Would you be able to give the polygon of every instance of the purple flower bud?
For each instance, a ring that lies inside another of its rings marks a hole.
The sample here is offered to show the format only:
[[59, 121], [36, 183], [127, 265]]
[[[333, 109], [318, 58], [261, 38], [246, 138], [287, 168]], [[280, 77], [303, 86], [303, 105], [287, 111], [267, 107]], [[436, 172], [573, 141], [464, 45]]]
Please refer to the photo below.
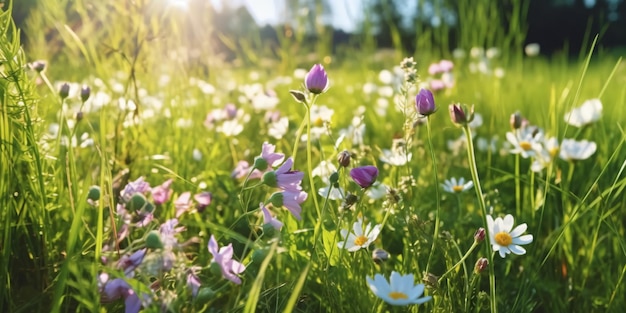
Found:
[[380, 264], [385, 261], [389, 258], [389, 253], [383, 249], [377, 248], [372, 253], [372, 258], [375, 263]]
[[474, 272], [475, 274], [479, 274], [483, 272], [488, 267], [489, 263], [487, 259], [488, 258], [482, 258], [478, 259], [475, 265]]
[[357, 184], [363, 188], [367, 188], [371, 186], [375, 182], [377, 177], [379, 173], [377, 167], [369, 165], [370, 166], [366, 166], [354, 168], [350, 171], [350, 175]]
[[475, 242], [479, 243], [483, 241], [485, 239], [486, 233], [485, 229], [482, 227], [481, 227], [475, 232], [474, 237]]
[[83, 103], [84, 102], [88, 100], [90, 96], [91, 91], [89, 86], [85, 85], [83, 85], [80, 92], [80, 96]]
[[70, 86], [68, 83], [63, 83], [60, 88], [59, 91], [59, 96], [63, 99], [67, 98], [69, 96]]
[[31, 63], [30, 66], [32, 69], [39, 73], [45, 70], [47, 64], [46, 61], [42, 60], [38, 60]]
[[423, 116], [427, 116], [436, 112], [435, 102], [433, 95], [431, 91], [426, 89], [421, 89], [416, 96], [415, 101], [416, 109], [419, 114]]
[[320, 64], [315, 64], [311, 69], [305, 76], [305, 86], [308, 91], [314, 94], [320, 94], [326, 92], [329, 86], [329, 81], [326, 73], [323, 66]]
[[455, 125], [460, 126], [465, 126], [473, 120], [474, 116], [474, 106], [472, 105], [468, 110], [466, 106], [462, 106], [461, 104], [449, 104], [449, 111], [451, 120]]
[[343, 150], [343, 151], [339, 153], [337, 159], [340, 166], [347, 167], [350, 165], [351, 157], [350, 153], [346, 150]]
[[212, 200], [212, 193], [208, 192], [201, 192], [201, 193], [194, 195], [194, 199], [197, 203], [196, 208], [198, 212], [203, 212], [206, 207], [209, 206]]

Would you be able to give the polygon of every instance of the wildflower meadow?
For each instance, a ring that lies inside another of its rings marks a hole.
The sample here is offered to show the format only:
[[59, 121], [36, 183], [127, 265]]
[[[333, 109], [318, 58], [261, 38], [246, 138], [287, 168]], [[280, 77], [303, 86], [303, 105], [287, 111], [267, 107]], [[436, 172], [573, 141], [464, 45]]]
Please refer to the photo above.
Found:
[[[13, 1], [3, 1], [0, 23], [0, 312], [626, 312], [626, 68], [619, 50], [603, 49], [601, 34], [580, 34], [588, 39], [579, 54], [542, 54], [538, 44], [524, 42], [524, 27], [489, 27], [530, 13], [524, 1], [510, 1], [510, 12], [497, 15], [489, 1], [478, 1], [472, 10], [459, 3], [461, 31], [454, 37], [438, 28], [422, 30], [417, 38], [392, 37], [393, 49], [382, 49], [366, 35], [337, 48], [328, 29], [316, 24], [316, 37], [303, 33], [311, 19], [279, 30], [273, 43], [263, 42], [252, 27], [247, 37], [220, 36], [219, 14], [207, 9], [214, 1], [131, 0], [117, 1], [38, 1], [21, 29], [12, 19]], [[213, 51], [210, 34], [231, 51], [228, 56]], [[415, 49], [407, 50], [400, 43], [415, 40]]]

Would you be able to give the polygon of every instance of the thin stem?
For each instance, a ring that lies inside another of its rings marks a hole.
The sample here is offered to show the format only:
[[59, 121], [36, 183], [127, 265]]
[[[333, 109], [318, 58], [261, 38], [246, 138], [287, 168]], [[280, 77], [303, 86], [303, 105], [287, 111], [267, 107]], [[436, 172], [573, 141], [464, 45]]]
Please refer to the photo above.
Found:
[[521, 193], [520, 172], [520, 154], [516, 154], [515, 157], [515, 200], [516, 212], [516, 216], [520, 216], [521, 210]]
[[[486, 232], [486, 238], [491, 238], [486, 219], [488, 213], [484, 199], [480, 181], [478, 175], [470, 126], [464, 125], [463, 129], [465, 133], [466, 137], [468, 157], [468, 162], [474, 183], [476, 195], [477, 196], [479, 205], [483, 214], [483, 226]], [[496, 313], [497, 309], [495, 281], [495, 275], [493, 259], [493, 255], [490, 251], [490, 246], [488, 243], [485, 247], [489, 263], [490, 298], [491, 302], [491, 312]]]
[[440, 281], [448, 274], [465, 261], [477, 246], [478, 246], [479, 242], [475, 241], [474, 242], [472, 245], [468, 250], [456, 264], [448, 269], [448, 271], [447, 271], [439, 277], [438, 281]]
[[426, 267], [426, 274], [428, 274], [429, 269], [436, 245], [439, 232], [440, 220], [440, 196], [438, 176], [436, 157], [432, 141], [431, 125], [430, 121], [430, 117], [426, 117], [427, 134], [429, 147], [433, 169], [433, 173], [435, 185], [436, 210], [435, 223], [433, 238], [431, 247]]

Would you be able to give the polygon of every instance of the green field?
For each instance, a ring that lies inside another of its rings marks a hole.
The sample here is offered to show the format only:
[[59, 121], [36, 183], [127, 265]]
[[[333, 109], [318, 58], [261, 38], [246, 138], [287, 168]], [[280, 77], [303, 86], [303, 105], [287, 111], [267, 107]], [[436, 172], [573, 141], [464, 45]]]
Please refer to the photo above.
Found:
[[[248, 38], [220, 38], [233, 54], [229, 58], [209, 51], [210, 43], [198, 41], [207, 33], [220, 33], [203, 19], [194, 20], [183, 12], [151, 6], [149, 0], [106, 5], [82, 1], [40, 2], [24, 25], [28, 44], [22, 43], [7, 6], [0, 19], [0, 306], [0, 312], [360, 312], [624, 312], [626, 308], [626, 147], [626, 71], [621, 52], [603, 48], [601, 38], [588, 33], [585, 49], [575, 56], [559, 53], [535, 56], [524, 53], [524, 28], [490, 31], [489, 25], [500, 21], [469, 14], [463, 18], [478, 24], [451, 43], [443, 32], [423, 30], [434, 41], [416, 39], [416, 50], [380, 49], [364, 38], [361, 46], [333, 47], [325, 33], [312, 43], [298, 33], [276, 39], [278, 44], [267, 50], [253, 31]], [[435, 111], [430, 108], [422, 88], [433, 90]], [[512, 230], [506, 216], [528, 228]], [[276, 147], [262, 156], [265, 142]], [[395, 277], [390, 290], [381, 283]], [[323, 68], [330, 86], [324, 90]], [[504, 245], [514, 250], [503, 258]], [[489, 11], [490, 3], [476, 9]]]

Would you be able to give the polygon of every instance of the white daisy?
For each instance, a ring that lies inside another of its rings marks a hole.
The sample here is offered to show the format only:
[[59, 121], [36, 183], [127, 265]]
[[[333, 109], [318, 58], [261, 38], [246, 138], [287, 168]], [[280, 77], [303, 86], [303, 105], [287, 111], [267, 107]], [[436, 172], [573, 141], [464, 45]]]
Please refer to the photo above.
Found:
[[424, 284], [414, 285], [414, 274], [402, 275], [397, 272], [392, 271], [389, 282], [380, 274], [376, 274], [373, 279], [369, 277], [366, 277], [367, 283], [369, 287], [375, 295], [391, 305], [397, 305], [422, 304], [432, 299], [431, 296], [422, 297], [425, 288]]
[[372, 242], [376, 240], [381, 230], [382, 225], [378, 224], [372, 228], [371, 223], [369, 223], [366, 227], [364, 232], [363, 227], [363, 219], [358, 219], [353, 226], [353, 232], [348, 234], [349, 231], [346, 229], [342, 229], [340, 233], [345, 240], [338, 243], [338, 248], [344, 248], [351, 252], [354, 252], [362, 248], [367, 248]]
[[457, 180], [455, 177], [449, 179], [444, 181], [442, 185], [444, 191], [451, 193], [461, 193], [466, 191], [472, 188], [473, 186], [473, 181], [469, 180], [468, 182], [465, 182], [465, 179], [462, 177]]
[[331, 183], [330, 182], [329, 179], [331, 175], [332, 174], [336, 172], [337, 172], [337, 168], [333, 163], [328, 161], [322, 160], [318, 166], [313, 169], [311, 175], [315, 177], [316, 176], [320, 177], [323, 182], [327, 184]]
[[569, 161], [583, 160], [588, 158], [596, 152], [597, 146], [595, 142], [591, 142], [586, 140], [578, 141], [571, 139], [564, 139], [561, 145], [560, 150], [559, 157], [564, 160]]
[[531, 170], [535, 172], [539, 172], [541, 171], [552, 162], [559, 152], [559, 145], [557, 137], [551, 137], [544, 140], [542, 148], [536, 155], [531, 166]]
[[578, 127], [582, 127], [595, 121], [599, 120], [602, 114], [602, 102], [598, 99], [591, 99], [584, 102], [580, 107], [572, 109], [571, 111], [566, 113], [564, 117], [565, 122], [573, 126]]
[[507, 140], [514, 146], [514, 149], [509, 152], [515, 154], [520, 154], [524, 158], [533, 157], [536, 155], [536, 151], [540, 151], [541, 147], [540, 143], [536, 140], [537, 136], [530, 132], [521, 132], [517, 135], [512, 132], [507, 132], [506, 135]]
[[512, 253], [518, 255], [522, 255], [526, 253], [526, 250], [519, 245], [530, 244], [533, 240], [533, 235], [526, 235], [520, 236], [527, 230], [527, 224], [525, 223], [519, 225], [513, 229], [514, 223], [514, 219], [512, 215], [508, 214], [503, 219], [499, 217], [494, 220], [491, 215], [487, 215], [487, 222], [490, 238], [490, 242], [493, 248], [494, 252], [498, 252], [503, 259], [507, 254]]
[[383, 149], [380, 158], [381, 161], [389, 164], [395, 166], [404, 166], [407, 162], [411, 160], [412, 156], [412, 152], [407, 154], [403, 149], [396, 149], [392, 150], [388, 149]]

